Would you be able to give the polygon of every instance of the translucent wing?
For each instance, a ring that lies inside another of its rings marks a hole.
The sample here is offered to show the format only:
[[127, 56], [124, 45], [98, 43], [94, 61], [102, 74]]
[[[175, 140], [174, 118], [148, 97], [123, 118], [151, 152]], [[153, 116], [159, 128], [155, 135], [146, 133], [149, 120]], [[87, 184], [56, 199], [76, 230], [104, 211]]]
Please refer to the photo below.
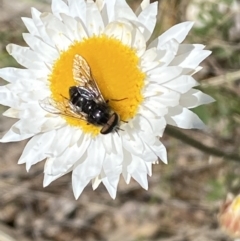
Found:
[[95, 97], [96, 102], [104, 102], [105, 104], [105, 101], [98, 87], [96, 82], [92, 76], [91, 74], [91, 70], [88, 64], [85, 59], [81, 56], [79, 55], [75, 55], [73, 65], [73, 77], [77, 85], [77, 86], [81, 86], [87, 89], [93, 93]]
[[83, 120], [87, 121], [86, 116], [85, 114], [74, 109], [77, 108], [73, 105], [71, 103], [67, 98], [63, 97], [63, 100], [59, 102], [56, 101], [49, 97], [47, 97], [44, 99], [39, 101], [40, 106], [46, 111], [51, 113], [54, 114], [62, 115], [66, 116]]

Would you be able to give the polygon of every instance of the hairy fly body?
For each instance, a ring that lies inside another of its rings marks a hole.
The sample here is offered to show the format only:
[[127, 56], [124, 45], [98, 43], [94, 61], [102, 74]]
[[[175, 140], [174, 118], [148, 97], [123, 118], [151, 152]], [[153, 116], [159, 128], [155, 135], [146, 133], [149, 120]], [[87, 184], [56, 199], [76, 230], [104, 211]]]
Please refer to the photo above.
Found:
[[106, 102], [96, 102], [94, 97], [90, 91], [84, 87], [73, 86], [69, 88], [70, 103], [71, 102], [70, 106], [72, 110], [76, 113], [81, 115], [85, 115], [86, 121], [91, 124], [99, 126], [103, 126], [100, 132], [102, 134], [107, 134], [117, 129], [118, 129], [119, 117], [115, 112], [112, 112], [109, 106]]
[[107, 134], [119, 130], [119, 125], [120, 119], [118, 114], [112, 111], [110, 107], [103, 97], [93, 77], [92, 77], [90, 68], [86, 61], [83, 57], [79, 55], [75, 55], [73, 65], [73, 75], [76, 85], [69, 88], [69, 98], [63, 97], [62, 102], [58, 102], [49, 97], [46, 98], [40, 102], [41, 107], [47, 111], [51, 113], [63, 115], [84, 120], [88, 123], [93, 125], [102, 127], [100, 133], [103, 134]]

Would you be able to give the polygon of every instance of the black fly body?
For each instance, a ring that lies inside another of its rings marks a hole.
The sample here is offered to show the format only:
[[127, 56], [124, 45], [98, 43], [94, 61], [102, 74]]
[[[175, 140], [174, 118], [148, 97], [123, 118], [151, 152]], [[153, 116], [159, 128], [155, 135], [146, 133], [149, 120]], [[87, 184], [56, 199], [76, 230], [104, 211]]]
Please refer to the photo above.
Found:
[[102, 126], [100, 133], [105, 134], [116, 132], [120, 130], [119, 125], [120, 119], [118, 114], [112, 111], [110, 107], [103, 97], [98, 87], [96, 82], [92, 76], [90, 67], [86, 61], [83, 57], [79, 55], [75, 55], [73, 63], [73, 77], [76, 85], [69, 88], [69, 99], [64, 97], [63, 98], [62, 102], [58, 102], [49, 97], [44, 99], [39, 102], [41, 107], [45, 110], [51, 113], [63, 115], [80, 119], [84, 120], [88, 123], [98, 126]]

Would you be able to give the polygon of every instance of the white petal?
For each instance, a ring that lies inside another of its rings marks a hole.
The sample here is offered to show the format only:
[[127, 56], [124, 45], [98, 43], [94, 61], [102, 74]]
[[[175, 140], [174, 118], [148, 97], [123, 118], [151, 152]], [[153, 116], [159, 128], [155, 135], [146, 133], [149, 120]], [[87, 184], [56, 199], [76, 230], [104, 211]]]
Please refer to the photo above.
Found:
[[215, 100], [211, 97], [210, 96], [205, 94], [198, 90], [192, 89], [188, 91], [188, 92], [181, 96], [180, 102], [180, 106], [181, 105], [188, 108], [193, 108], [204, 104], [208, 104], [214, 102]]
[[[73, 171], [72, 178], [72, 184], [75, 198], [77, 199], [80, 195], [82, 191], [89, 182], [90, 180], [94, 178], [101, 173], [102, 165], [104, 158], [105, 154], [103, 146], [101, 142], [100, 143], [96, 136], [96, 140], [92, 140], [91, 144], [88, 149], [87, 154], [86, 160], [79, 164], [76, 164], [76, 166]], [[95, 151], [98, 150], [97, 152]]]
[[105, 0], [106, 4], [108, 17], [108, 21], [111, 22], [118, 19], [123, 18], [130, 20], [138, 21], [137, 17], [136, 16], [125, 0]]
[[13, 108], [10, 108], [4, 112], [3, 113], [2, 115], [8, 117], [14, 118], [18, 118], [19, 114], [19, 111], [18, 110]]
[[199, 66], [194, 69], [186, 69], [186, 67], [183, 71], [183, 74], [186, 74], [193, 75], [197, 73], [203, 69], [203, 67], [201, 66]]
[[[55, 176], [51, 175], [49, 175], [46, 173], [44, 173], [43, 187], [45, 187], [49, 185], [49, 184], [62, 176], [72, 171], [72, 169], [71, 169], [67, 171], [67, 173], [61, 174]], [[47, 160], [46, 163], [44, 164], [47, 164]]]
[[61, 32], [50, 29], [46, 29], [47, 32], [49, 36], [53, 41], [55, 46], [59, 52], [64, 51], [66, 51], [71, 44], [72, 44], [71, 40], [70, 40], [63, 34]]
[[32, 78], [27, 79], [23, 78], [24, 79], [19, 78], [17, 82], [12, 84], [5, 85], [9, 90], [18, 94], [25, 92], [27, 94], [26, 92], [34, 90], [43, 91], [49, 91], [49, 90], [46, 85], [46, 82], [42, 81], [43, 80], [38, 80], [34, 78], [30, 79]]
[[[115, 154], [111, 153], [112, 154], [106, 154], [106, 155], [103, 162], [103, 171], [108, 179], [110, 180], [108, 180], [111, 184], [111, 177], [115, 177], [120, 175], [122, 171], [122, 164], [123, 160], [119, 158], [116, 157], [119, 157]], [[113, 158], [116, 158], [117, 162], [113, 162], [116, 160]], [[113, 178], [113, 180], [116, 180], [116, 178]], [[114, 181], [113, 185], [115, 183]]]
[[170, 65], [175, 66], [179, 66], [185, 68], [194, 69], [207, 57], [211, 54], [211, 51], [205, 50], [194, 49], [194, 50], [189, 53], [185, 53], [177, 56], [175, 58], [171, 63]]
[[65, 25], [71, 32], [72, 38], [70, 38], [75, 40], [73, 41], [82, 41], [83, 39], [88, 37], [88, 36], [82, 25], [79, 21], [77, 21], [71, 17], [68, 17], [70, 16], [64, 14], [60, 14], [63, 21]]
[[105, 34], [110, 37], [115, 38], [121, 41], [122, 43], [131, 47], [132, 39], [132, 34], [133, 26], [125, 21], [124, 24], [121, 20], [121, 22], [112, 22], [106, 26], [105, 30], [104, 31]]
[[79, 140], [82, 138], [83, 134], [82, 130], [80, 128], [76, 127], [72, 127], [73, 130], [69, 146], [72, 146], [76, 144], [76, 142], [79, 147]]
[[120, 174], [122, 169], [123, 155], [122, 142], [122, 138], [119, 138], [119, 136], [115, 135], [112, 135], [112, 150], [110, 153], [106, 153], [105, 160], [104, 158], [103, 164], [103, 168], [104, 172], [107, 176], [112, 174], [117, 175], [119, 175]]
[[22, 21], [23, 21], [26, 27], [30, 34], [32, 34], [34, 36], [39, 36], [39, 33], [37, 27], [36, 27], [34, 22], [33, 19], [24, 17], [22, 17]]
[[96, 0], [96, 4], [100, 12], [103, 8], [105, 3], [105, 1], [104, 0]]
[[132, 155], [132, 161], [130, 165], [129, 165], [127, 169], [128, 171], [131, 175], [143, 188], [147, 190], [148, 188], [147, 171], [147, 169], [145, 163], [140, 157]]
[[122, 18], [128, 19], [131, 20], [137, 20], [137, 17], [136, 16], [125, 0], [117, 0], [115, 3], [115, 19]]
[[51, 64], [59, 57], [59, 54], [57, 50], [45, 43], [43, 41], [36, 37], [31, 35], [32, 34], [23, 33], [23, 37], [25, 41], [32, 50], [33, 50], [41, 56], [42, 56], [41, 59], [45, 62], [47, 62]]
[[146, 49], [146, 42], [141, 32], [129, 22], [125, 20], [120, 20], [116, 22], [112, 22], [106, 26], [104, 32], [107, 36], [115, 38], [120, 40], [122, 43], [127, 45], [136, 50], [136, 54], [140, 57], [143, 55]]
[[83, 157], [89, 146], [91, 142], [91, 141], [88, 135], [84, 135], [83, 132], [79, 139], [81, 139], [81, 144], [79, 147], [78, 143], [70, 147], [66, 148], [64, 152], [62, 153], [57, 157], [52, 157], [51, 166], [47, 166], [49, 167], [45, 171], [47, 174], [55, 176], [60, 174], [62, 173], [66, 173], [71, 167], [73, 170], [73, 165]]
[[34, 101], [38, 108], [39, 104], [35, 101], [39, 101], [37, 100], [42, 97], [45, 98], [47, 94], [48, 96], [50, 91], [46, 86], [45, 83], [34, 79], [30, 80], [25, 79], [25, 81], [21, 79], [18, 79], [18, 82], [15, 84], [10, 84], [0, 87], [0, 92], [2, 96], [3, 97], [7, 99], [0, 99], [0, 101], [5, 101], [8, 106], [7, 101], [10, 101], [11, 104], [11, 99], [7, 96], [12, 96], [16, 102], [13, 106], [9, 105], [12, 107], [19, 107], [20, 109], [20, 105]]
[[120, 176], [118, 175], [108, 175], [108, 176], [102, 179], [102, 182], [106, 188], [112, 198], [115, 199], [116, 197], [117, 187], [119, 182]]
[[93, 191], [94, 189], [95, 191], [102, 182], [102, 178], [101, 180], [100, 175], [98, 175], [98, 176], [92, 179], [92, 185]]
[[164, 33], [160, 36], [158, 38], [157, 46], [160, 46], [164, 44], [170, 40], [173, 39], [177, 40], [180, 43], [185, 39], [188, 33], [192, 27], [193, 26], [193, 22], [185, 22], [175, 25], [169, 29]]
[[176, 106], [176, 107], [169, 108], [169, 114], [165, 117], [168, 124], [179, 127], [185, 129], [190, 129], [194, 128], [198, 129], [202, 129], [206, 126], [204, 124], [199, 118], [196, 114], [186, 108], [184, 108], [180, 106]]
[[[158, 117], [161, 117], [167, 114], [168, 112], [168, 106], [166, 106], [166, 104], [160, 102], [161, 100], [162, 99], [154, 98], [153, 97], [149, 100], [145, 100], [143, 104], [142, 103], [142, 107], [139, 111], [140, 114], [145, 117], [149, 119], [154, 119]], [[176, 102], [177, 104], [178, 102], [178, 100], [174, 100], [176, 99], [172, 100], [172, 103], [168, 103], [168, 105], [172, 104], [174, 107]]]
[[86, 4], [85, 0], [68, 0], [68, 2], [70, 14], [73, 17], [77, 17], [81, 19], [84, 24], [86, 23]]
[[149, 80], [155, 82], [160, 85], [161, 84], [163, 84], [178, 77], [182, 72], [182, 68], [177, 66], [168, 66], [163, 68], [161, 67], [153, 69], [149, 71], [148, 70]]
[[102, 139], [102, 142], [104, 146], [106, 152], [109, 154], [112, 152], [112, 145], [113, 141], [112, 137], [113, 139], [112, 135], [103, 135], [101, 139]]
[[4, 143], [9, 142], [14, 142], [24, 140], [29, 138], [33, 136], [35, 134], [33, 133], [25, 133], [22, 129], [22, 121], [20, 120], [14, 124], [11, 128], [0, 140], [0, 142]]
[[4, 115], [4, 116], [21, 119], [22, 118], [30, 118], [36, 114], [37, 114], [39, 118], [41, 118], [45, 115], [43, 115], [43, 111], [36, 106], [36, 103], [32, 102], [28, 103], [20, 103], [18, 108], [10, 108], [2, 114]]
[[53, 159], [52, 163], [51, 168], [50, 170], [46, 170], [46, 173], [49, 175], [57, 176], [57, 175], [66, 173], [69, 169], [73, 167], [73, 166], [79, 159], [84, 153], [80, 153], [77, 144], [74, 144], [76, 145], [67, 148], [60, 156], [51, 158]]
[[166, 83], [165, 83], [162, 85], [177, 92], [182, 93], [182, 94], [187, 92], [188, 91], [193, 87], [197, 86], [198, 84], [195, 79], [190, 76], [186, 75], [182, 75]]
[[149, 84], [143, 89], [143, 93], [142, 94], [144, 98], [144, 99], [148, 99], [146, 98], [157, 96], [162, 94], [162, 92], [160, 92], [157, 88], [156, 90], [156, 86], [158, 89], [159, 85], [154, 83], [153, 84], [151, 83]]
[[[53, 142], [50, 148], [49, 147], [49, 151], [48, 155], [53, 158], [57, 157], [55, 156], [60, 156], [69, 146], [71, 139], [71, 135], [72, 131], [74, 131], [71, 126], [63, 126], [62, 128], [58, 129]], [[63, 141], [58, 141], [60, 140], [65, 140]]]
[[87, 15], [86, 22], [86, 27], [89, 34], [89, 36], [98, 35], [102, 33], [104, 29], [104, 24], [100, 13], [98, 8], [94, 2], [92, 1], [86, 3], [86, 17]]
[[158, 96], [155, 96], [146, 100], [144, 103], [145, 107], [150, 106], [155, 109], [156, 114], [161, 112], [158, 110], [162, 110], [162, 108], [160, 105], [160, 109], [158, 109], [157, 103], [161, 103], [161, 104], [169, 107], [172, 106], [172, 107], [178, 105], [179, 103], [180, 98], [180, 94], [173, 91], [169, 90], [164, 93]]
[[18, 162], [18, 164], [21, 164], [26, 163], [26, 168], [28, 172], [30, 168], [30, 167], [35, 164], [41, 161], [47, 157], [46, 151], [47, 152], [49, 147], [51, 143], [54, 138], [56, 132], [54, 130], [46, 133], [40, 134], [39, 134], [35, 136], [29, 141], [24, 149], [22, 154]]
[[127, 169], [130, 164], [132, 160], [132, 156], [128, 151], [124, 151], [124, 159], [122, 171], [122, 175], [127, 185], [128, 184], [129, 184], [131, 179], [131, 175], [128, 171], [128, 169]]
[[[79, 175], [77, 174], [72, 174], [72, 186], [75, 199], [78, 199], [82, 192], [89, 182], [90, 180], [89, 178], [82, 180], [84, 179], [78, 180]], [[79, 171], [77, 170], [82, 168], [80, 166], [79, 168], [75, 168], [73, 172], [73, 173]]]
[[[40, 90], [34, 89], [36, 90], [28, 90], [25, 92], [21, 91], [23, 92], [18, 93], [18, 95], [17, 95], [20, 100], [21, 101], [19, 105], [19, 109], [23, 108], [22, 107], [22, 104], [25, 104], [27, 102], [35, 102], [35, 104], [38, 108], [39, 106], [38, 101], [39, 99], [43, 99], [47, 97], [51, 93], [45, 92], [48, 90], [44, 90], [38, 89]], [[26, 107], [28, 108], [27, 105]]]
[[179, 55], [193, 51], [195, 49], [202, 50], [206, 47], [204, 45], [200, 44], [180, 44], [179, 47], [177, 55]]
[[19, 79], [19, 81], [15, 84], [10, 84], [3, 86], [0, 87], [0, 102], [1, 104], [9, 106], [16, 109], [21, 109], [24, 104], [26, 106], [23, 108], [28, 108], [28, 105], [25, 104], [27, 103], [36, 101], [35, 102], [35, 105], [37, 105], [35, 108], [39, 107], [38, 101], [36, 104], [36, 102], [41, 97], [45, 98], [48, 93], [49, 89], [44, 89], [44, 83], [42, 83], [36, 80], [34, 82], [34, 85], [32, 79], [30, 84], [29, 83], [30, 81], [25, 80], [27, 81], [24, 82]]
[[140, 60], [141, 62], [140, 64], [142, 71], [147, 73], [148, 71], [157, 67], [160, 63], [160, 61], [156, 59], [157, 55], [157, 53], [156, 48], [149, 48], [151, 49], [147, 49], [143, 55], [142, 55]]
[[142, 152], [145, 147], [144, 143], [142, 141], [138, 136], [137, 134], [132, 131], [129, 127], [127, 127], [125, 128], [126, 134], [124, 137], [123, 146], [126, 150], [135, 155], [140, 156]]
[[139, 113], [140, 113], [145, 117], [149, 119], [149, 118], [153, 118], [158, 114], [156, 110], [153, 108], [155, 107], [143, 105], [139, 107]]
[[64, 175], [62, 174], [60, 174], [56, 176], [52, 176], [45, 173], [44, 172], [43, 187], [46, 187], [54, 181], [62, 176]]
[[[139, 131], [138, 136], [140, 137], [144, 144], [146, 143], [150, 145], [154, 145], [155, 141], [155, 136], [162, 136], [164, 130], [166, 126], [166, 123], [165, 118], [162, 117], [158, 118], [147, 118], [141, 117], [139, 121], [141, 128], [140, 126], [141, 131]], [[150, 125], [150, 130], [149, 128]]]
[[8, 53], [14, 57], [19, 64], [27, 68], [34, 69], [45, 69], [46, 67], [45, 65], [38, 54], [31, 50], [27, 47], [23, 47], [13, 44], [9, 44], [8, 46], [7, 44], [7, 49]]
[[[159, 60], [163, 63], [162, 66], [166, 66], [170, 64], [173, 59], [174, 61], [179, 47], [179, 41], [178, 43], [175, 39], [171, 39], [173, 40], [170, 40], [163, 45], [159, 46], [158, 51], [157, 50]], [[170, 65], [174, 66], [174, 64], [172, 64]], [[176, 63], [175, 66], [177, 66]]]
[[82, 133], [81, 138], [79, 138], [77, 143], [79, 150], [79, 154], [80, 152], [82, 156], [86, 151], [91, 143], [91, 136], [89, 135], [83, 134]]
[[7, 67], [5, 68], [0, 69], [0, 77], [4, 79], [9, 82], [13, 83], [17, 82], [19, 78], [24, 79], [29, 79], [34, 80], [32, 79], [44, 77], [49, 73], [42, 70], [36, 70], [22, 69], [10, 67]]
[[69, 14], [69, 9], [66, 3], [61, 0], [52, 0], [52, 10], [53, 14], [59, 18], [60, 19], [61, 19], [60, 14], [60, 13], [64, 13], [69, 15], [70, 13]]
[[[172, 39], [163, 45], [158, 49], [156, 50], [157, 56], [156, 60], [153, 63], [155, 65], [154, 68], [157, 67], [159, 67], [163, 68], [168, 66], [175, 57], [178, 50], [179, 44], [176, 40]], [[149, 67], [146, 68], [153, 69], [153, 68]], [[150, 65], [151, 67], [152, 63], [150, 63]]]
[[165, 147], [157, 138], [155, 142], [153, 146], [152, 144], [150, 147], [159, 158], [166, 164], [168, 163], [167, 158], [167, 152]]
[[10, 90], [6, 87], [8, 86], [0, 86], [0, 104], [14, 108], [17, 108], [19, 105], [19, 99], [15, 92], [9, 91]]
[[145, 26], [145, 30], [143, 33], [144, 36], [146, 41], [149, 39], [153, 32], [154, 28], [155, 27], [157, 18], [156, 19], [158, 7], [158, 2], [155, 2], [151, 4], [142, 11], [138, 17], [139, 21]]
[[151, 49], [147, 49], [143, 55], [141, 60], [142, 62], [143, 63], [148, 62], [152, 62], [156, 59], [157, 55], [156, 48], [149, 48]]
[[40, 16], [40, 20], [41, 18], [42, 22], [47, 29], [49, 29], [57, 31], [63, 34], [70, 39], [71, 37], [71, 31], [66, 27], [62, 21], [52, 14], [50, 13], [43, 13]]
[[[23, 138], [20, 136], [24, 136], [23, 139], [29, 138], [29, 137], [39, 133], [44, 132], [50, 131], [54, 129], [62, 127], [64, 123], [64, 121], [60, 118], [39, 118], [37, 114], [31, 117], [33, 118], [23, 119], [19, 120], [15, 125], [13, 125], [9, 132], [3, 137], [4, 143], [7, 139], [10, 141], [9, 137], [15, 139], [13, 140], [12, 141], [16, 141], [19, 138]], [[16, 133], [16, 137], [13, 137], [12, 134]]]
[[162, 136], [166, 126], [166, 122], [165, 118], [161, 117], [159, 118], [151, 119], [150, 121], [152, 126], [154, 127], [152, 127], [154, 134], [155, 132], [155, 136], [161, 137]]
[[150, 0], [143, 0], [137, 9], [136, 8], [135, 14], [138, 16], [144, 9], [150, 5]]
[[150, 162], [145, 162], [146, 168], [147, 168], [147, 172], [149, 176], [152, 176], [152, 163]]
[[60, 117], [59, 116], [55, 117], [56, 116], [52, 117], [48, 116], [50, 117], [41, 118], [43, 119], [41, 123], [38, 124], [40, 125], [36, 127], [36, 133], [43, 132], [52, 131], [50, 130], [58, 129], [64, 126], [65, 125], [65, 121]]
[[122, 141], [122, 140], [121, 136], [117, 135], [117, 133], [113, 133], [115, 134], [112, 134], [112, 141], [113, 139], [112, 146], [112, 153], [116, 155], [114, 160], [116, 164], [121, 163], [123, 158]]
[[41, 19], [46, 29], [47, 34], [48, 34], [55, 46], [59, 51], [63, 51], [68, 49], [68, 48], [72, 43], [73, 39], [70, 38], [72, 37], [71, 33], [61, 21], [53, 15], [49, 13], [44, 13], [42, 14], [41, 15]]
[[150, 0], [143, 0], [140, 5], [143, 10], [147, 7], [149, 6], [150, 2]]
[[136, 50], [136, 54], [140, 57], [145, 53], [146, 49], [146, 42], [143, 35], [142, 34], [136, 27], [132, 33], [132, 48]]
[[158, 157], [156, 155], [149, 147], [150, 143], [152, 143], [154, 139], [155, 141], [155, 136], [151, 135], [150, 137], [149, 133], [145, 132], [146, 135], [142, 135], [143, 133], [142, 131], [140, 134], [139, 132], [139, 137], [140, 137], [144, 144], [144, 150], [143, 148], [142, 153], [140, 157], [145, 161], [148, 162], [152, 162], [156, 160], [157, 160]]
[[40, 18], [41, 14], [42, 13], [37, 10], [38, 9], [32, 8], [31, 11], [33, 21], [37, 29], [38, 29], [39, 35], [43, 41], [47, 43], [51, 46], [53, 46], [52, 40], [49, 37], [46, 32], [46, 30], [43, 24], [41, 19]]
[[106, 12], [107, 18], [105, 23], [109, 23], [115, 20], [115, 14], [114, 7], [116, 3], [116, 0], [105, 0], [105, 4], [104, 8], [107, 8], [103, 10], [107, 11]]

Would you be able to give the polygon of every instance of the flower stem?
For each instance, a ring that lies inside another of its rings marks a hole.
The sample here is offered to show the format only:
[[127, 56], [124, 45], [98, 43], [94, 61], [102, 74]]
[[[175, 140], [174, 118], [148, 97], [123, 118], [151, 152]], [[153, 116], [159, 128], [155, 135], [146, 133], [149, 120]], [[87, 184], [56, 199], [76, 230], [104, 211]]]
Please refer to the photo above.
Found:
[[167, 126], [166, 130], [165, 131], [166, 134], [175, 138], [199, 150], [208, 154], [220, 157], [229, 159], [235, 161], [240, 162], [240, 157], [238, 154], [232, 153], [227, 153], [221, 150], [215, 149], [217, 148], [207, 146], [196, 140], [192, 138], [175, 128], [171, 126]]

